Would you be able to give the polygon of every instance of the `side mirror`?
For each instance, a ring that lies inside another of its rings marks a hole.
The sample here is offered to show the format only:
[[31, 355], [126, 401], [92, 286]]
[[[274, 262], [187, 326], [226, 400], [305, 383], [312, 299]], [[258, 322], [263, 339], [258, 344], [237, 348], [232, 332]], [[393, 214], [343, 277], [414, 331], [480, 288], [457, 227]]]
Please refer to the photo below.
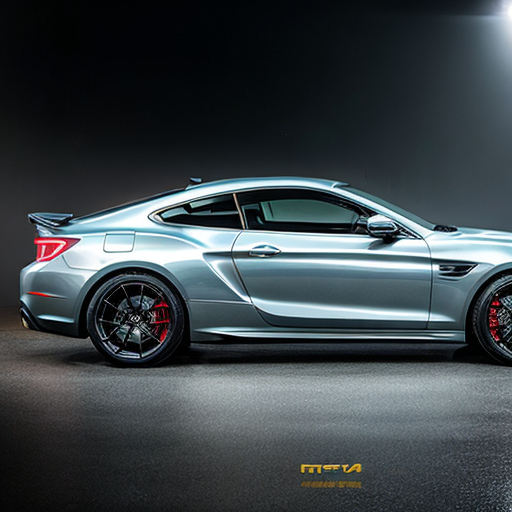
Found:
[[385, 240], [389, 240], [393, 239], [397, 237], [400, 231], [399, 227], [394, 221], [387, 217], [379, 214], [380, 215], [375, 215], [369, 218], [367, 222], [367, 230], [369, 235], [377, 238], [381, 238]]

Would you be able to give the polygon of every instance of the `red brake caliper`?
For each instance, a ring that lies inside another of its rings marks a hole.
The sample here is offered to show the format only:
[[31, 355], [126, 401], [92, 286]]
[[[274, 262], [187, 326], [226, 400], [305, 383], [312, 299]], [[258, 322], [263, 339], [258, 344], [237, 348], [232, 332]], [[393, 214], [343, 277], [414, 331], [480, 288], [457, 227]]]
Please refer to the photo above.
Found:
[[500, 341], [500, 336], [498, 333], [498, 329], [500, 326], [497, 314], [497, 307], [501, 307], [502, 305], [497, 295], [496, 295], [494, 299], [491, 304], [489, 311], [489, 326], [491, 335], [495, 341]]
[[[155, 335], [159, 337], [160, 342], [163, 342], [166, 336], [168, 331], [169, 319], [169, 308], [168, 304], [163, 301], [157, 304], [152, 307], [153, 318], [151, 324], [155, 326]], [[162, 330], [160, 326], [164, 327]]]

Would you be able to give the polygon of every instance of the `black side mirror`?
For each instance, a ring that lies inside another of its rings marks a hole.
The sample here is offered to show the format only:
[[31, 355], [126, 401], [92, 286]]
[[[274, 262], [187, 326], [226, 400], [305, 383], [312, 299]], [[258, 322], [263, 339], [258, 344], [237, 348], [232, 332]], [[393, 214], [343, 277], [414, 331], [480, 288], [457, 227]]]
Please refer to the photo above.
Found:
[[381, 238], [385, 240], [391, 240], [397, 237], [400, 231], [399, 227], [394, 221], [387, 217], [383, 215], [374, 215], [368, 219], [367, 224], [367, 230], [369, 235], [377, 238]]

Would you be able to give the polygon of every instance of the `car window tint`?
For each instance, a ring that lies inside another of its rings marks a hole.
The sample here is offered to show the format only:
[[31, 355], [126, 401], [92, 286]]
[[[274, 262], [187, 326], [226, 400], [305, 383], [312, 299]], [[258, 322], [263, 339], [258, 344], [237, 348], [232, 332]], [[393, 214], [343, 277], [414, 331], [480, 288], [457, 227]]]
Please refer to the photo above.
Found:
[[161, 213], [160, 217], [164, 222], [194, 226], [221, 228], [242, 229], [241, 220], [233, 196], [230, 194], [202, 199], [172, 208]]
[[340, 198], [319, 192], [304, 190], [273, 190], [250, 192], [237, 194], [248, 229], [295, 232], [348, 233], [356, 232], [358, 228], [357, 223], [361, 215], [366, 213], [356, 206], [345, 202]]
[[264, 218], [269, 221], [284, 222], [313, 222], [330, 224], [349, 223], [353, 222], [356, 216], [355, 212], [346, 209], [328, 202], [310, 199], [277, 199], [279, 200], [261, 202], [261, 207]]

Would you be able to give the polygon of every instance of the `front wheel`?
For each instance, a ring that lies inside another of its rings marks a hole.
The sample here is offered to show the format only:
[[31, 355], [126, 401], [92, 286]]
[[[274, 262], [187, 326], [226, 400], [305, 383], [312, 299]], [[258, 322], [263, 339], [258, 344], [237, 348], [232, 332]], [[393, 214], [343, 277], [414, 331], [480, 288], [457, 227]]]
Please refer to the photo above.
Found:
[[87, 319], [88, 332], [95, 347], [106, 359], [115, 364], [135, 366], [151, 366], [162, 362], [172, 354], [182, 341], [184, 328], [184, 317], [181, 303], [175, 292], [159, 279], [146, 274], [124, 274], [115, 277], [103, 284], [95, 293], [88, 308]]
[[495, 359], [504, 364], [512, 365], [512, 275], [505, 275], [490, 284], [482, 293], [475, 305], [472, 316], [472, 325], [479, 342], [483, 349]]

